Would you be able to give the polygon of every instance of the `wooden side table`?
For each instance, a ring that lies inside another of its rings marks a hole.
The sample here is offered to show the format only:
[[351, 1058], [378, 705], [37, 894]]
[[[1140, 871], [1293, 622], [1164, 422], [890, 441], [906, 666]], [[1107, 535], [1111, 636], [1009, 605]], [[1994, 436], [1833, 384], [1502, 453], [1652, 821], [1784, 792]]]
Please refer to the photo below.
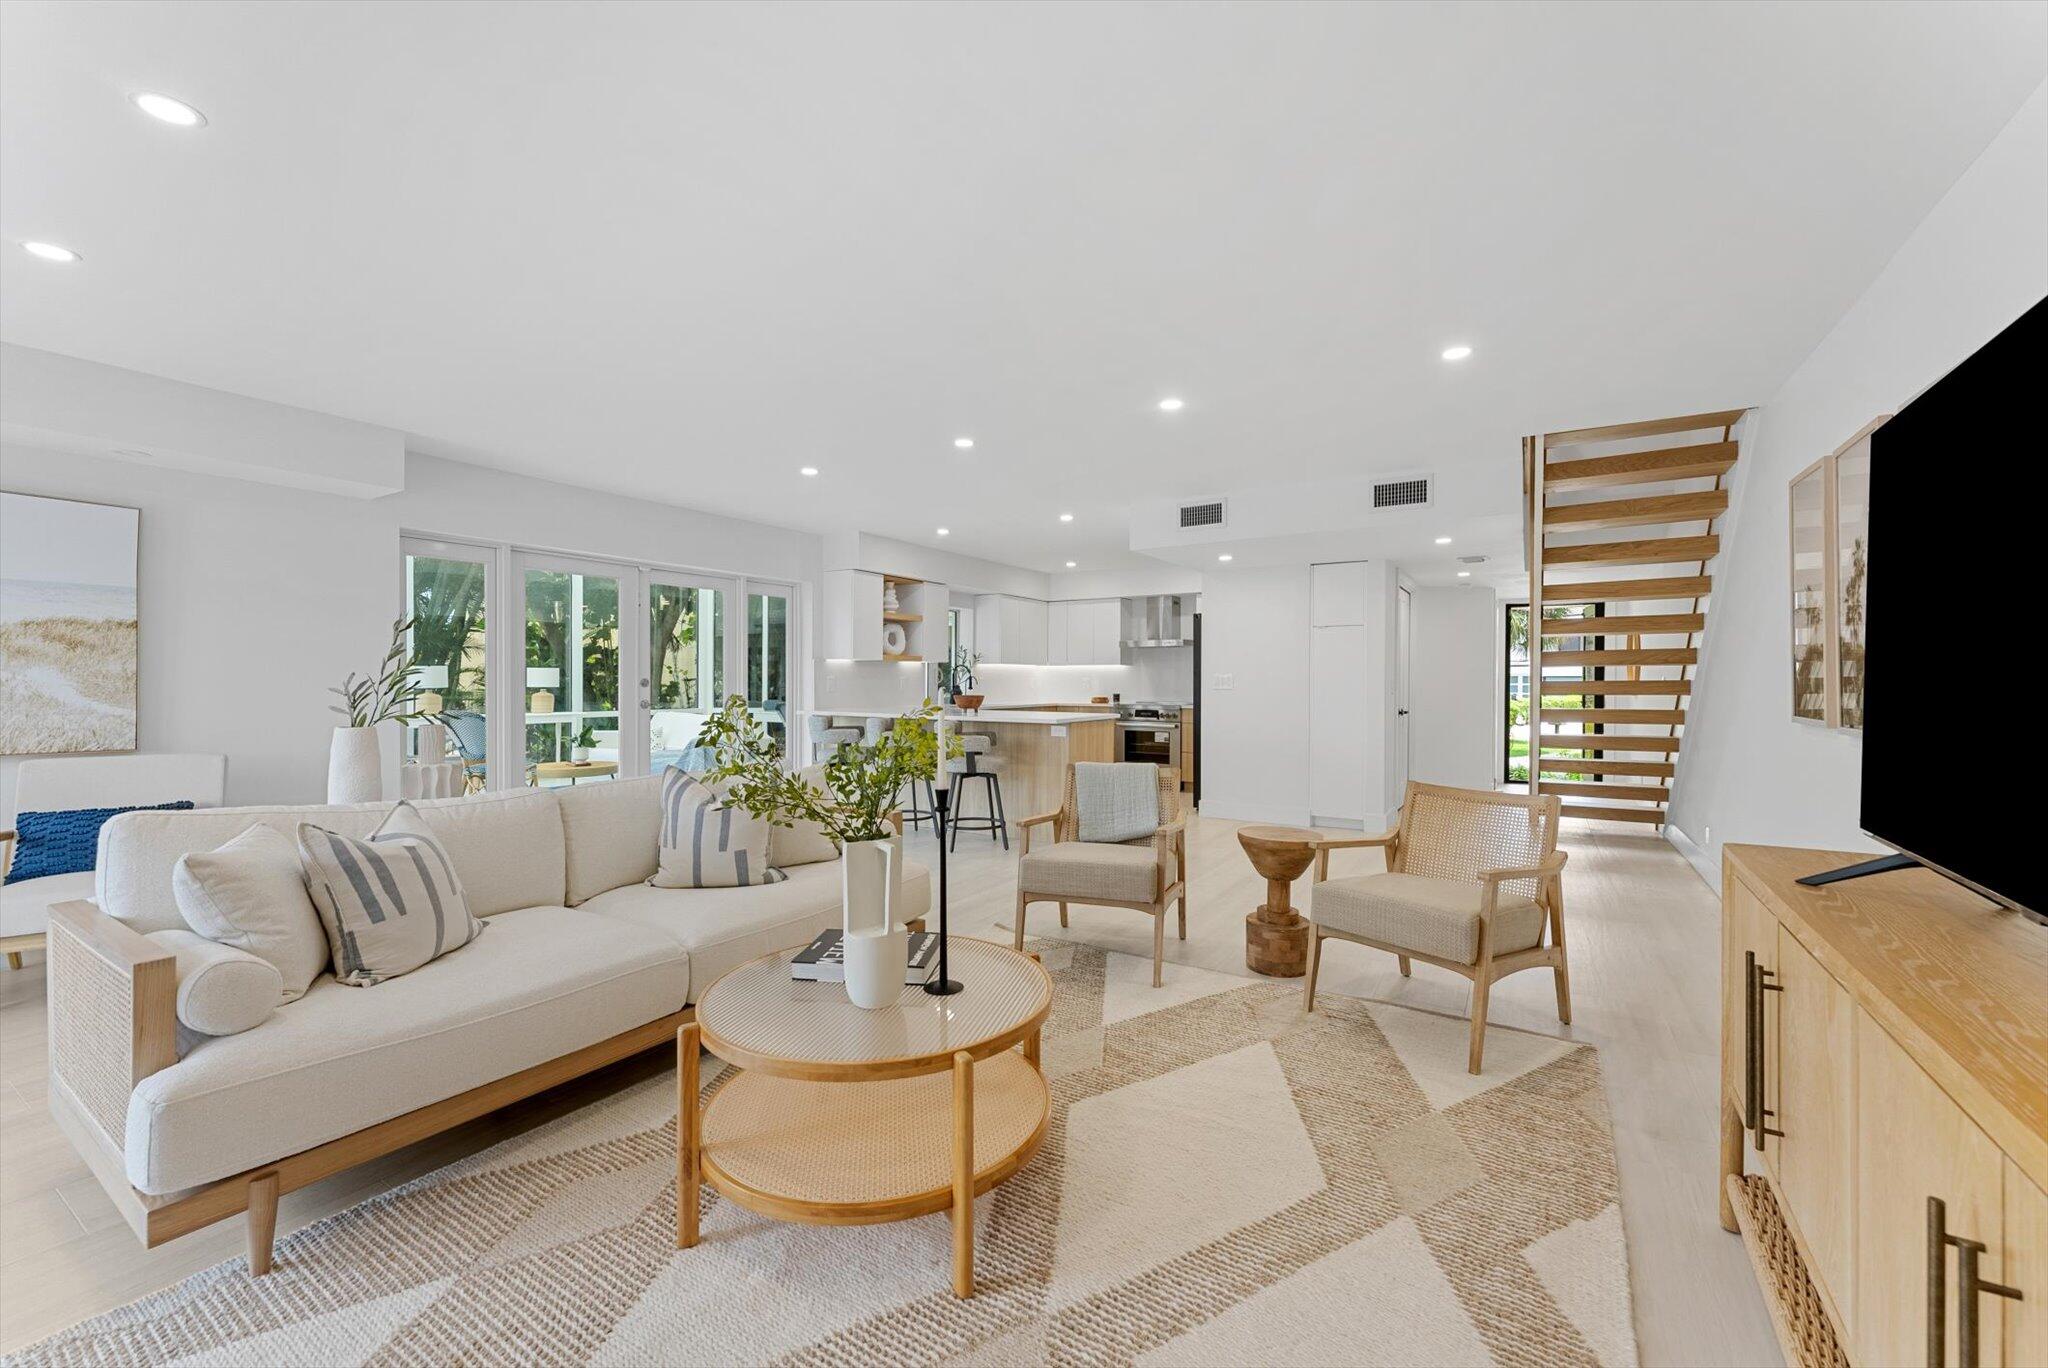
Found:
[[[788, 970], [793, 948], [741, 965], [708, 988], [678, 1038], [678, 1248], [697, 1244], [700, 1181], [745, 1208], [777, 1219], [827, 1225], [887, 1222], [950, 1210], [953, 1230], [953, 1291], [961, 1298], [973, 1296], [973, 1200], [1021, 1170], [1040, 1147], [1050, 1120], [1050, 1096], [1039, 1062], [1040, 1031], [1051, 1007], [1051, 979], [1033, 957], [979, 939], [955, 938], [949, 962], [964, 990], [941, 998], [907, 986], [895, 1007], [867, 1011], [852, 1005], [840, 983], [793, 981]], [[735, 1068], [699, 1109], [699, 1042]]]
[[1291, 884], [1312, 864], [1320, 834], [1307, 828], [1260, 825], [1241, 828], [1237, 835], [1256, 873], [1268, 881], [1267, 901], [1246, 917], [1246, 964], [1257, 973], [1279, 977], [1300, 977], [1306, 973], [1309, 924], [1291, 905]]
[[619, 767], [616, 761], [556, 761], [537, 763], [534, 768], [534, 784], [542, 781], [567, 780], [572, 785], [583, 778], [598, 778], [616, 776]]

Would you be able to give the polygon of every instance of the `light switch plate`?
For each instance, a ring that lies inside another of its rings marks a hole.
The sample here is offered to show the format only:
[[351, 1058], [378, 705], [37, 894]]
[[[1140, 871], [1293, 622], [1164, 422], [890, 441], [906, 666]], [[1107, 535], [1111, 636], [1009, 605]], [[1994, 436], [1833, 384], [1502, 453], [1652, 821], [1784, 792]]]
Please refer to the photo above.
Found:
[[1234, 688], [1234, 673], [1219, 673], [1214, 675], [1214, 687], [1219, 690], [1228, 690]]

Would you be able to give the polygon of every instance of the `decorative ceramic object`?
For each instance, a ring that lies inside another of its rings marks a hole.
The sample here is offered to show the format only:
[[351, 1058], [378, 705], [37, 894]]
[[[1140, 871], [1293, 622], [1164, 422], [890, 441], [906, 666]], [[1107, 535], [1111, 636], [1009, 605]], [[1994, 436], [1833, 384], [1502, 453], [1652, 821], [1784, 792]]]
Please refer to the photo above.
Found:
[[349, 804], [378, 801], [384, 798], [384, 729], [380, 726], [364, 727], [337, 727], [332, 732], [326, 802], [332, 804]]
[[571, 748], [570, 754], [571, 762], [579, 764], [588, 763], [591, 758], [591, 747], [576, 745]]
[[890, 622], [883, 625], [883, 646], [885, 653], [893, 655], [906, 654], [908, 646], [906, 630], [902, 624]]
[[885, 612], [893, 612], [900, 611], [900, 599], [896, 586], [892, 583], [885, 583], [882, 606]]
[[953, 701], [956, 706], [963, 711], [972, 712], [978, 712], [986, 696], [979, 693], [961, 693], [954, 696]]
[[846, 990], [852, 1003], [865, 1009], [879, 1009], [896, 1004], [902, 992], [907, 966], [908, 930], [896, 924], [894, 911], [901, 889], [901, 850], [897, 838], [847, 843], [842, 858], [843, 899], [843, 954]]

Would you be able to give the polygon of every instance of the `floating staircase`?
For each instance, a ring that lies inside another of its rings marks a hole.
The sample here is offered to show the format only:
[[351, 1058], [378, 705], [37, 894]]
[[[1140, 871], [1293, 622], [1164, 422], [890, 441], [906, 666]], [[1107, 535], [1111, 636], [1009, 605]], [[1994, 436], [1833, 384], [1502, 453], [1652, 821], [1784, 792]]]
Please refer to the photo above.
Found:
[[[1683, 735], [1711, 587], [1708, 565], [1721, 551], [1716, 525], [1729, 506], [1725, 480], [1739, 456], [1733, 429], [1746, 410], [1736, 410], [1545, 434], [1524, 439], [1524, 484], [1530, 572], [1531, 792], [1557, 795], [1568, 817], [1663, 825]], [[1592, 578], [1609, 567], [1631, 567], [1626, 578]]]

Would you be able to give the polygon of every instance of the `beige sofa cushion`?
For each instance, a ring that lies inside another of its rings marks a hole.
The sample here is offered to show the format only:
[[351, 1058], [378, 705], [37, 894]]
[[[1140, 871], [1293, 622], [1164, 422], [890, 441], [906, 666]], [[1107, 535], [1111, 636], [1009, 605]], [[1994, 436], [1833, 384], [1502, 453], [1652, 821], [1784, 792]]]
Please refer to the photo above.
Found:
[[[798, 821], [788, 826], [774, 826], [770, 838], [769, 860], [773, 867], [784, 870], [807, 864], [836, 861], [840, 856], [839, 847], [818, 822]], [[820, 790], [828, 790], [824, 766], [818, 765], [801, 770], [800, 776], [806, 783]]]
[[321, 978], [306, 995], [251, 1031], [202, 1042], [177, 1064], [144, 1078], [129, 1099], [124, 1157], [129, 1181], [146, 1193], [163, 1193], [224, 1177], [331, 1140], [577, 1050], [680, 1009], [688, 997], [689, 957], [672, 937], [620, 920], [553, 905], [505, 912], [471, 946], [366, 992]]
[[662, 777], [657, 775], [631, 779], [577, 784], [554, 790], [561, 817], [565, 844], [567, 906], [578, 906], [595, 895], [630, 884], [645, 883], [657, 870], [661, 813], [660, 800]]
[[[789, 870], [787, 880], [773, 885], [707, 889], [663, 889], [645, 885], [621, 887], [592, 899], [579, 910], [661, 931], [690, 952], [690, 1001], [695, 1002], [707, 986], [730, 969], [772, 951], [802, 945], [825, 929], [842, 925], [840, 862], [801, 865]], [[924, 865], [905, 861], [899, 920], [907, 922], [924, 916], [931, 902], [930, 876]]]
[[[283, 1002], [281, 974], [270, 961], [231, 946], [219, 944], [188, 930], [152, 932], [146, 937], [172, 952], [177, 962], [176, 1016], [182, 1027], [205, 1036], [233, 1035], [255, 1028], [277, 1011]], [[181, 1040], [181, 1054], [190, 1046]]]
[[1105, 844], [1074, 841], [1057, 842], [1021, 856], [1019, 866], [1019, 887], [1035, 897], [1080, 900], [1102, 898], [1120, 902], [1152, 902], [1162, 888], [1174, 882], [1176, 861], [1171, 851], [1160, 853], [1152, 840], [1129, 843]]
[[[1328, 881], [1314, 886], [1311, 896], [1311, 918], [1316, 924], [1374, 941], [1461, 964], [1476, 963], [1483, 884], [1400, 873], [1378, 873]], [[1532, 947], [1540, 940], [1544, 913], [1531, 899], [1501, 896], [1493, 920], [1493, 953], [1498, 955]]]
[[[259, 821], [293, 838], [299, 823], [306, 820], [345, 835], [366, 839], [391, 810], [388, 801], [368, 804], [255, 807], [124, 813], [110, 820], [101, 830], [96, 879], [97, 900], [104, 911], [142, 932], [185, 928], [173, 891], [173, 871], [179, 859], [194, 852], [210, 852]], [[473, 913], [483, 917], [522, 907], [561, 905], [565, 888], [563, 828], [554, 792], [547, 789], [414, 802], [427, 826], [446, 849], [468, 893]]]
[[274, 964], [280, 974], [282, 1001], [295, 1001], [329, 965], [330, 944], [307, 888], [294, 840], [262, 822], [252, 822], [245, 830], [213, 852], [193, 852], [180, 859], [174, 869], [173, 891], [182, 916], [191, 929], [208, 940], [247, 952]]

